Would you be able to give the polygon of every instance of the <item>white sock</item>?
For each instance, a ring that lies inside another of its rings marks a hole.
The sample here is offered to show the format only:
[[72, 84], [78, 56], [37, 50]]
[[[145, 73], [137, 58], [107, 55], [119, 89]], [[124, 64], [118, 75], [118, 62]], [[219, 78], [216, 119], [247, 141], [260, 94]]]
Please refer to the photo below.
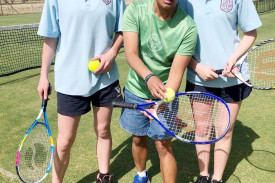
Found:
[[148, 171], [145, 170], [141, 172], [137, 172], [137, 174], [141, 177], [146, 177], [146, 172]]

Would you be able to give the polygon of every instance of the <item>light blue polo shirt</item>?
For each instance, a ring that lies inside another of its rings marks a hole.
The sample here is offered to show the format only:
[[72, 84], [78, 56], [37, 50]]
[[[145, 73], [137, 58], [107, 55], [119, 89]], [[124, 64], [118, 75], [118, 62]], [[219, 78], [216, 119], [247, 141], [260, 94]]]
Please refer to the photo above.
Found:
[[56, 54], [55, 65], [55, 90], [61, 93], [70, 95], [89, 96], [101, 89], [111, 84], [119, 78], [119, 74], [117, 64], [114, 62], [109, 72], [105, 74], [94, 74], [88, 70], [88, 61], [93, 57], [107, 52], [113, 44], [113, 33], [122, 31], [122, 19], [125, 6], [124, 0], [45, 0], [45, 2], [39, 26], [38, 35], [46, 37], [59, 38], [59, 42]]
[[[223, 69], [225, 66], [229, 57], [233, 54], [240, 42], [240, 39], [238, 31], [238, 25], [243, 32], [247, 32], [256, 29], [262, 25], [252, 0], [179, 0], [179, 5], [193, 18], [196, 23], [198, 31], [198, 40], [194, 55], [195, 59], [203, 65], [212, 66], [216, 69]], [[204, 82], [191, 68], [188, 68], [187, 75], [187, 79], [192, 83], [209, 87], [216, 87], [218, 88], [232, 86], [241, 83], [238, 79], [220, 76], [218, 79]], [[242, 69], [247, 70], [249, 66], [245, 65]], [[249, 79], [249, 75], [247, 71], [245, 79]]]

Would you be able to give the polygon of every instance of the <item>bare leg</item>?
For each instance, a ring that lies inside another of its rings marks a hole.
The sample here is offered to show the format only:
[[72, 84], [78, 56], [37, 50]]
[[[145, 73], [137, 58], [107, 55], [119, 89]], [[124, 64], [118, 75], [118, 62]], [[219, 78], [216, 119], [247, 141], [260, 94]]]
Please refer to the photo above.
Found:
[[58, 134], [57, 141], [55, 146], [54, 159], [52, 174], [52, 182], [55, 183], [60, 183], [62, 182], [67, 168], [70, 160], [70, 154], [71, 148], [75, 140], [76, 135], [78, 126], [80, 120], [80, 116], [71, 117], [58, 114]]
[[[212, 112], [213, 108], [211, 102], [207, 103], [202, 103], [194, 101], [193, 100], [192, 106], [193, 110], [198, 112], [194, 112], [194, 121], [196, 124], [196, 129], [195, 129], [197, 134], [202, 134], [195, 140], [200, 140], [200, 138], [204, 139], [204, 140], [209, 138], [211, 132], [210, 131], [212, 127], [213, 126], [208, 124], [212, 124]], [[211, 145], [207, 144], [203, 145], [195, 145], [196, 149], [200, 174], [202, 176], [209, 176], [209, 170], [208, 172], [210, 156]]]
[[147, 143], [147, 136], [137, 136], [133, 135], [132, 152], [135, 164], [137, 171], [141, 172], [142, 171], [146, 169], [146, 163], [148, 154]]
[[159, 156], [160, 160], [160, 167], [162, 174], [163, 182], [166, 183], [174, 183], [176, 182], [177, 172], [177, 166], [176, 162], [171, 145], [171, 139], [167, 139], [169, 140], [156, 140], [155, 143]]
[[94, 115], [94, 128], [97, 138], [97, 153], [99, 169], [100, 173], [101, 173], [105, 174], [109, 172], [109, 168], [110, 158], [112, 146], [112, 138], [110, 129], [110, 125], [112, 112], [112, 108], [110, 107], [95, 107], [94, 105], [93, 109]]
[[230, 107], [231, 117], [231, 126], [228, 132], [225, 137], [224, 137], [219, 141], [215, 144], [214, 157], [214, 173], [212, 177], [212, 179], [218, 180], [218, 181], [222, 179], [223, 175], [227, 162], [231, 150], [232, 140], [233, 130], [235, 122], [236, 119], [241, 105], [241, 100], [240, 102], [230, 103], [228, 103], [229, 109]]
[[209, 172], [208, 170], [209, 166], [210, 152], [211, 146], [209, 145], [196, 145], [196, 149], [197, 153], [198, 161], [200, 173], [201, 176], [209, 176]]

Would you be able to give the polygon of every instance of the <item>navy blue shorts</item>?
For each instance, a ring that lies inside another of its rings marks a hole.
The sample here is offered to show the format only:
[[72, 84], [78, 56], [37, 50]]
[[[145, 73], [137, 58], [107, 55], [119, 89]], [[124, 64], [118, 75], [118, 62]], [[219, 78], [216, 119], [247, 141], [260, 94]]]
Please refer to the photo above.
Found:
[[67, 116], [77, 116], [82, 115], [90, 111], [91, 109], [91, 102], [93, 106], [100, 107], [112, 106], [112, 102], [115, 101], [119, 101], [119, 102], [123, 101], [123, 99], [121, 93], [121, 89], [119, 83], [119, 81], [115, 81], [115, 82], [105, 88], [102, 89], [98, 91], [92, 95], [88, 97], [78, 96], [68, 95], [57, 92], [57, 112], [60, 114]]
[[197, 91], [209, 93], [217, 96], [224, 100], [225, 102], [230, 103], [241, 101], [248, 97], [250, 94], [252, 90], [251, 88], [244, 84], [243, 83], [241, 84], [223, 88], [221, 88], [205, 87], [200, 85], [196, 85], [188, 81], [187, 80], [186, 87], [186, 91]]

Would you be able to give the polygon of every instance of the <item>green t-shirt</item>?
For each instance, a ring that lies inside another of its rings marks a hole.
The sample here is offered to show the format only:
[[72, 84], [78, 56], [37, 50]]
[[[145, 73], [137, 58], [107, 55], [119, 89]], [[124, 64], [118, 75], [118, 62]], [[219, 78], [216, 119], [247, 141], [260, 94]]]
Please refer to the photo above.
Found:
[[[193, 55], [197, 39], [197, 30], [194, 22], [179, 6], [173, 17], [168, 21], [161, 20], [154, 14], [153, 7], [154, 0], [145, 0], [143, 1], [137, 1], [130, 4], [125, 10], [123, 20], [123, 32], [136, 32], [139, 36], [139, 57], [152, 72], [164, 83], [166, 83], [173, 60], [175, 55]], [[126, 83], [126, 88], [134, 94], [142, 98], [150, 99], [154, 99], [149, 90], [144, 80], [131, 68], [128, 75]]]

